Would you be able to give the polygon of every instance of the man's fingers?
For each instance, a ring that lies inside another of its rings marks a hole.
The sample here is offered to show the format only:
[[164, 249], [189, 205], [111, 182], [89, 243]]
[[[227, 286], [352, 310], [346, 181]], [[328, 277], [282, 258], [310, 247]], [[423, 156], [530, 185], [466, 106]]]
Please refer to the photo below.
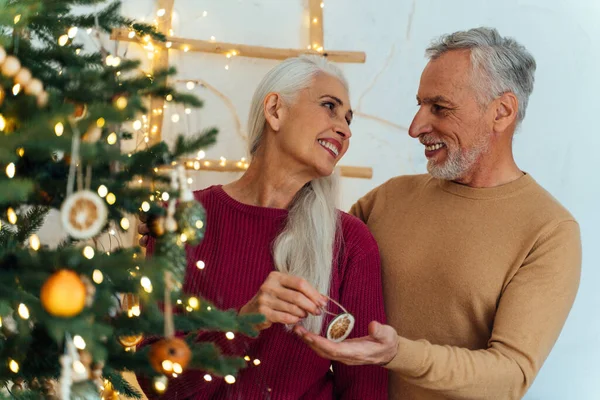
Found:
[[146, 235], [150, 233], [149, 229], [147, 224], [143, 223], [138, 225], [138, 233], [142, 235]]
[[146, 247], [148, 243], [149, 237], [148, 235], [143, 235], [139, 240], [139, 245], [142, 247]]

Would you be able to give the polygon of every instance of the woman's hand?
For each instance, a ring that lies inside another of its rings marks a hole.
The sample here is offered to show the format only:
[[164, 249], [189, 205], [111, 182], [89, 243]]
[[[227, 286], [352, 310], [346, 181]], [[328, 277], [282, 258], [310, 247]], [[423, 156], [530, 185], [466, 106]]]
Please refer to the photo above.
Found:
[[268, 328], [274, 323], [291, 324], [295, 324], [310, 314], [316, 315], [320, 315], [322, 311], [319, 307], [324, 307], [327, 303], [327, 298], [321, 294], [304, 279], [294, 276], [275, 271], [270, 273], [268, 277], [262, 285], [256, 295], [245, 305], [240, 310], [239, 315], [259, 313], [265, 315], [266, 321], [258, 325], [256, 329], [263, 330]]

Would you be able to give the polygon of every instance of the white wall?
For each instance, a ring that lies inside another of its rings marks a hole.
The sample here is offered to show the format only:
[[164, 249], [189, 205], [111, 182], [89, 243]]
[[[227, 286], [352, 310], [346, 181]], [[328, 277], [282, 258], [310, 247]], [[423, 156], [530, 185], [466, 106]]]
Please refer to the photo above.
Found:
[[[425, 172], [425, 163], [421, 146], [407, 135], [406, 129], [416, 110], [415, 97], [420, 73], [426, 62], [422, 52], [433, 37], [454, 31], [484, 25], [497, 27], [503, 35], [514, 36], [532, 52], [538, 63], [537, 79], [525, 122], [515, 141], [516, 158], [522, 169], [529, 172], [573, 213], [581, 224], [584, 250], [584, 267], [579, 295], [562, 335], [526, 399], [593, 400], [600, 398], [600, 388], [596, 383], [600, 370], [600, 321], [597, 311], [600, 305], [600, 272], [595, 268], [600, 260], [595, 248], [600, 239], [600, 214], [597, 209], [600, 185], [592, 166], [600, 141], [596, 120], [599, 110], [596, 99], [600, 86], [597, 70], [600, 58], [600, 0], [506, 0], [501, 2], [489, 0], [325, 0], [325, 48], [340, 50], [358, 50], [367, 52], [367, 63], [341, 65], [350, 80], [353, 105], [361, 112], [387, 120], [389, 124], [358, 116], [354, 121], [352, 145], [342, 164], [374, 167], [373, 180], [343, 179], [343, 208], [347, 209], [361, 195], [395, 175]], [[301, 0], [175, 0], [174, 36], [207, 39], [214, 35], [218, 41], [281, 47], [304, 48], [308, 44], [307, 35], [308, 18]], [[179, 79], [203, 79], [228, 96], [244, 125], [253, 90], [261, 77], [276, 61], [238, 57], [229, 62], [230, 69], [225, 71], [226, 57], [170, 51], [171, 64], [179, 68]], [[192, 132], [203, 127], [217, 126], [221, 131], [217, 145], [208, 151], [208, 158], [239, 159], [245, 155], [245, 144], [236, 131], [233, 115], [221, 99], [206, 89], [197, 88], [193, 91], [205, 101], [205, 107], [176, 124], [171, 122], [170, 115], [175, 112], [184, 117], [183, 110], [167, 109], [164, 136], [167, 140], [176, 132]], [[125, 0], [124, 11], [131, 17], [153, 20], [157, 9], [153, 0]], [[202, 173], [195, 176], [194, 188], [234, 179], [236, 174]], [[120, 43], [119, 50], [137, 54], [137, 46]]]

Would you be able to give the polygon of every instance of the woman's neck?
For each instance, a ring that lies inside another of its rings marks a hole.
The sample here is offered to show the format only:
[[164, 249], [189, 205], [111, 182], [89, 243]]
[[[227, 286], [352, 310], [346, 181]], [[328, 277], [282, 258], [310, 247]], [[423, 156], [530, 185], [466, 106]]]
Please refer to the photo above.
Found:
[[305, 170], [300, 170], [297, 165], [289, 160], [287, 162], [280, 157], [267, 157], [263, 154], [254, 157], [244, 175], [238, 180], [223, 186], [223, 190], [230, 196], [241, 203], [263, 207], [287, 209], [295, 196], [306, 183], [313, 179]]

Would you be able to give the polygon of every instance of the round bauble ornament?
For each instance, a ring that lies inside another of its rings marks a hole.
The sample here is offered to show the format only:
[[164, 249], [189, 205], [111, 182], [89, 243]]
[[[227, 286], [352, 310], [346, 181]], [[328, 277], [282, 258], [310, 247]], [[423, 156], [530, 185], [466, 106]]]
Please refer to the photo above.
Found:
[[170, 374], [174, 373], [181, 374], [188, 364], [191, 357], [191, 352], [186, 342], [179, 338], [174, 337], [160, 340], [152, 345], [149, 354], [149, 360], [151, 365], [156, 372], [166, 374]]
[[13, 77], [18, 74], [18, 73], [21, 68], [21, 64], [19, 60], [15, 57], [11, 55], [10, 55], [8, 56], [7, 56], [1, 68], [2, 74], [8, 77]]
[[56, 272], [48, 278], [41, 288], [40, 298], [43, 308], [50, 314], [57, 317], [69, 318], [78, 315], [83, 309], [85, 305], [87, 296], [85, 284], [81, 279], [78, 274], [70, 270], [64, 269]]
[[95, 193], [88, 190], [82, 190], [74, 193], [65, 199], [61, 207], [61, 221], [64, 228], [69, 235], [77, 239], [86, 239], [94, 237], [98, 234], [106, 223], [107, 215], [107, 209], [103, 200]]

